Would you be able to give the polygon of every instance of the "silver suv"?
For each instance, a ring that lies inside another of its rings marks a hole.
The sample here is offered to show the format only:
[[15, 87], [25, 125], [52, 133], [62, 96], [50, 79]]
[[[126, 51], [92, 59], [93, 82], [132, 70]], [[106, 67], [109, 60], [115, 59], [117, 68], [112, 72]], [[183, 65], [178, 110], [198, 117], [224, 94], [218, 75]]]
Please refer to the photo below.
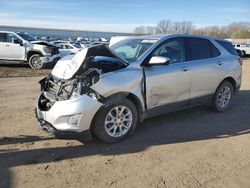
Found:
[[42, 94], [40, 95], [36, 109], [36, 116], [42, 128], [48, 132], [58, 136], [66, 134], [85, 133], [94, 134], [101, 140], [108, 143], [118, 142], [133, 133], [138, 123], [146, 118], [185, 108], [201, 105], [210, 105], [215, 111], [222, 112], [229, 108], [233, 96], [239, 89], [241, 84], [242, 62], [231, 43], [223, 39], [192, 35], [174, 35], [156, 36], [148, 36], [132, 37], [118, 42], [109, 48], [103, 45], [96, 46], [84, 49], [75, 55], [63, 57], [56, 65], [50, 75], [40, 81]]

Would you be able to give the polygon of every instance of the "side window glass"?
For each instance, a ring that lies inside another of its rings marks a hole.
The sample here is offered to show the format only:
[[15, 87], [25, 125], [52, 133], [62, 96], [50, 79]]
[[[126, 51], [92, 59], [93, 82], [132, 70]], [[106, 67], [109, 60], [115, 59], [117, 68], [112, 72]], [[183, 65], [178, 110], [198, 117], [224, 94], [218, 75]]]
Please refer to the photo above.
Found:
[[14, 43], [15, 41], [19, 41], [19, 39], [14, 35], [10, 33], [7, 33], [6, 40], [6, 42], [10, 43]]
[[215, 45], [210, 42], [211, 51], [212, 55], [212, 57], [217, 57], [221, 55], [220, 51], [214, 46]]
[[0, 33], [0, 42], [6, 42], [6, 33]]
[[65, 45], [65, 49], [72, 49], [72, 47], [68, 45]]
[[192, 60], [198, 60], [210, 58], [212, 57], [211, 49], [210, 48], [210, 44], [211, 42], [209, 40], [200, 38], [188, 38], [189, 48], [191, 57], [188, 57]]
[[184, 43], [183, 39], [177, 38], [175, 39], [171, 39], [167, 41], [161, 45], [153, 52], [151, 56], [159, 56], [168, 57], [170, 60], [170, 64], [182, 62], [186, 61], [185, 60], [185, 50]]

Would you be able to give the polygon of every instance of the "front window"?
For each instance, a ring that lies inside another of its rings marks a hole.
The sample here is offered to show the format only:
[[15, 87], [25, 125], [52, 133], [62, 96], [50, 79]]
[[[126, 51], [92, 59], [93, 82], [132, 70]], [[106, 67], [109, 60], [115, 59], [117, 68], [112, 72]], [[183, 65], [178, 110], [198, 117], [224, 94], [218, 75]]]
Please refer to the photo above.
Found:
[[31, 36], [25, 33], [17, 33], [20, 37], [27, 41], [35, 41], [35, 39]]
[[14, 34], [8, 33], [7, 32], [6, 38], [6, 42], [10, 43], [14, 43], [14, 42], [19, 40]]
[[177, 38], [176, 39], [172, 39], [168, 40], [160, 45], [151, 55], [152, 56], [159, 56], [166, 57], [170, 59], [170, 64], [182, 62], [186, 61], [185, 60], [185, 50], [184, 43], [183, 39]]
[[147, 49], [157, 41], [157, 39], [125, 39], [115, 44], [110, 47], [120, 58], [126, 60], [130, 62], [135, 60], [141, 56]]

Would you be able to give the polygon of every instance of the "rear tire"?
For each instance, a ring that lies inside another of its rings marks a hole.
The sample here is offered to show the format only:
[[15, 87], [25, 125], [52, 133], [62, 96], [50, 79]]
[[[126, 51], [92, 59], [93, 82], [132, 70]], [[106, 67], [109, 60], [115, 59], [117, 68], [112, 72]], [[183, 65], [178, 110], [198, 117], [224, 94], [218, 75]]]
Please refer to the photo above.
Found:
[[41, 69], [43, 66], [43, 64], [41, 60], [41, 55], [39, 54], [33, 54], [33, 56], [32, 54], [28, 60], [28, 62], [31, 68], [34, 69]]
[[234, 92], [232, 84], [228, 81], [223, 81], [218, 87], [216, 90], [212, 103], [212, 108], [214, 111], [221, 112], [225, 111], [230, 107], [232, 98], [233, 96], [233, 92]]
[[99, 139], [104, 142], [109, 143], [113, 143], [118, 142], [122, 140], [129, 135], [133, 133], [137, 125], [138, 121], [138, 115], [137, 110], [135, 106], [130, 100], [126, 99], [123, 100], [112, 105], [111, 106], [102, 108], [97, 114], [94, 120], [94, 132], [98, 139]]

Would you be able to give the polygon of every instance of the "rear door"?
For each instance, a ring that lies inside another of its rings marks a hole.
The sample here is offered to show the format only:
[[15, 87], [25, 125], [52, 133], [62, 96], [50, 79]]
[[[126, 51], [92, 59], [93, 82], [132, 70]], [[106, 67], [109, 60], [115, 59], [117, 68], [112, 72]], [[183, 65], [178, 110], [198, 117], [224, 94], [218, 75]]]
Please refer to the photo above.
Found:
[[220, 58], [221, 53], [214, 45], [210, 40], [202, 38], [190, 37], [185, 38], [187, 46], [187, 55], [188, 63], [192, 70], [192, 84], [191, 88], [190, 99], [197, 99], [201, 97], [210, 96], [208, 95], [213, 94], [218, 85], [217, 85], [223, 71], [224, 62]]
[[183, 38], [177, 38], [169, 39], [164, 42], [158, 47], [152, 53], [149, 58], [155, 56], [162, 56], [170, 58], [170, 64], [156, 65], [149, 66], [144, 68], [145, 72], [147, 109], [150, 109], [158, 107], [170, 107], [169, 111], [175, 108], [180, 108], [186, 105], [189, 98], [191, 83], [191, 72], [186, 64], [185, 51], [185, 47]]

